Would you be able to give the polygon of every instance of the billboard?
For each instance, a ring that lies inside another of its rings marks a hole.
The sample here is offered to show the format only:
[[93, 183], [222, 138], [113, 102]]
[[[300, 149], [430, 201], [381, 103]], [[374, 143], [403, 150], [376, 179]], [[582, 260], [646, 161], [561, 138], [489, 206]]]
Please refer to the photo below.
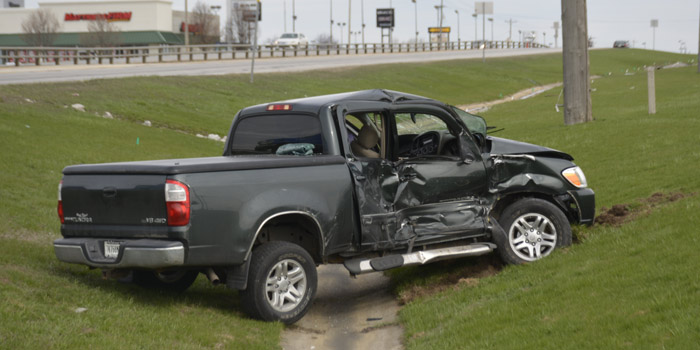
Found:
[[493, 13], [493, 2], [475, 2], [475, 14], [480, 15], [494, 14]]
[[394, 28], [394, 8], [379, 8], [376, 10], [377, 22], [377, 28]]
[[257, 20], [261, 22], [261, 13], [262, 15], [261, 6], [261, 2], [254, 0], [233, 0], [230, 2], [232, 11], [240, 11], [242, 15], [244, 21], [249, 22], [254, 22], [257, 13]]

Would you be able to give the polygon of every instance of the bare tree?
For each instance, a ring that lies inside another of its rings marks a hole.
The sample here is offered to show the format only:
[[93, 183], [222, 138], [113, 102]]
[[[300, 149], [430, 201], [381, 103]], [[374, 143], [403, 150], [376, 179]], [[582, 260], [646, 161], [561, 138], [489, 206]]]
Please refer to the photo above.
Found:
[[198, 44], [209, 44], [217, 42], [219, 36], [217, 18], [212, 12], [208, 5], [200, 0], [195, 5], [192, 11], [192, 18], [191, 23], [195, 29], [193, 40]]
[[99, 16], [96, 20], [92, 21], [88, 25], [88, 33], [81, 35], [81, 42], [84, 46], [99, 47], [113, 47], [121, 45], [121, 34], [118, 27], [111, 22], [109, 22], [105, 16]]
[[250, 44], [252, 41], [251, 35], [253, 31], [251, 22], [245, 21], [244, 16], [244, 9], [237, 6], [232, 8], [225, 27], [227, 41], [242, 44]]
[[58, 20], [51, 11], [45, 8], [39, 8], [31, 13], [27, 19], [22, 24], [23, 33], [22, 39], [31, 46], [39, 46], [37, 47], [51, 46], [55, 40], [60, 26]]

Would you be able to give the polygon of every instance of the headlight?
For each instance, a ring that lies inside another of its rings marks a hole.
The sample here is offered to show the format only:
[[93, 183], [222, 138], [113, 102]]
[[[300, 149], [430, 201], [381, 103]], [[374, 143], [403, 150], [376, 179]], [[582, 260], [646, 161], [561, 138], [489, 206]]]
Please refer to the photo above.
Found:
[[575, 167], [569, 168], [562, 171], [562, 175], [573, 185], [580, 188], [584, 188], [587, 187], [587, 181], [585, 176], [582, 170], [577, 166]]

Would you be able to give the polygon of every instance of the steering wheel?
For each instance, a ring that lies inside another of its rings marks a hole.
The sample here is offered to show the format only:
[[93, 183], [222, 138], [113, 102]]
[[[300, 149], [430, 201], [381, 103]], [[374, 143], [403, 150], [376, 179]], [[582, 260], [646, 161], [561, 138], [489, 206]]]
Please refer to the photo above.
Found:
[[438, 132], [434, 131], [427, 131], [418, 135], [413, 139], [410, 152], [411, 156], [431, 155], [435, 155], [438, 153], [440, 142], [440, 136]]

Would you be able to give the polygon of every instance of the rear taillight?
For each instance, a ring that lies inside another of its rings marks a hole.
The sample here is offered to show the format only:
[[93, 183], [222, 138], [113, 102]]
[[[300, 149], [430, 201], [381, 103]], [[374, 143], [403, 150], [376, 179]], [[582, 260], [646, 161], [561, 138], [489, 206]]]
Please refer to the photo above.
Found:
[[58, 186], [58, 202], [57, 209], [58, 215], [60, 219], [61, 224], [65, 223], [63, 207], [62, 202], [62, 197], [61, 193], [62, 187], [62, 181], [61, 181]]
[[165, 195], [167, 214], [167, 218], [168, 226], [184, 226], [189, 224], [190, 216], [190, 204], [189, 191], [188, 187], [179, 181], [171, 180], [167, 180], [165, 187]]

